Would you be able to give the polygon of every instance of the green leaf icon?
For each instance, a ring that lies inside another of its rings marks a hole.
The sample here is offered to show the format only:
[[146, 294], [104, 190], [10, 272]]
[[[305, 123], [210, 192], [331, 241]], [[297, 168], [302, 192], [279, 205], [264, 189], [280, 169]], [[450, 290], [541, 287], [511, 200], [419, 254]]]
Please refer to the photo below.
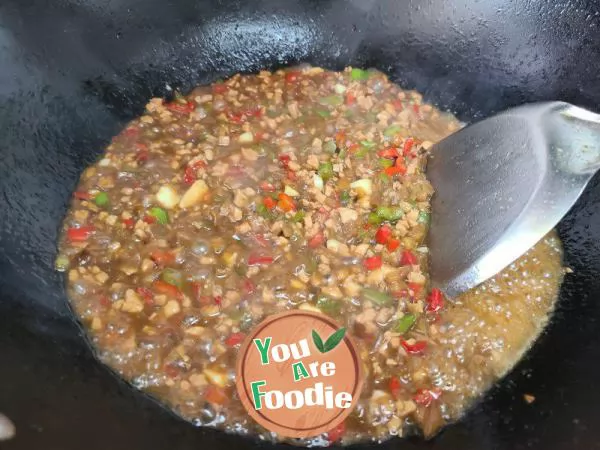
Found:
[[322, 353], [324, 353], [324, 345], [322, 340], [318, 333], [314, 330], [312, 330], [312, 335], [313, 341], [318, 350]]
[[323, 343], [322, 339], [316, 331], [312, 329], [312, 335], [313, 341], [318, 350], [322, 353], [326, 353], [334, 349], [343, 339], [345, 335], [346, 329], [344, 326], [336, 331]]

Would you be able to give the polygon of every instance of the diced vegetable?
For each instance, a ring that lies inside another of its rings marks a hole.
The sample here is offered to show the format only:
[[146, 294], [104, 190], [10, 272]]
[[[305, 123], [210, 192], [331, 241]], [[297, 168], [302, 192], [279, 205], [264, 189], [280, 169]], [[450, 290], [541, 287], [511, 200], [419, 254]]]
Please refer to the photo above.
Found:
[[388, 388], [392, 395], [396, 398], [398, 398], [401, 390], [402, 388], [402, 384], [399, 379], [398, 377], [391, 377], [388, 383]]
[[289, 196], [291, 197], [295, 197], [299, 196], [299, 193], [295, 189], [288, 185], [286, 185], [284, 189], [284, 193]]
[[55, 261], [55, 268], [57, 271], [62, 272], [66, 271], [69, 267], [70, 263], [69, 258], [65, 255], [58, 255]]
[[377, 243], [381, 244], [385, 244], [388, 242], [392, 235], [392, 230], [390, 226], [388, 225], [382, 225], [377, 231], [375, 235], [375, 239]]
[[335, 152], [337, 148], [336, 144], [334, 140], [330, 140], [323, 143], [323, 150], [329, 153], [333, 153]]
[[393, 148], [389, 147], [391, 148], [386, 148], [381, 150], [377, 153], [380, 157], [384, 158], [393, 159], [399, 157], [399, 154], [397, 148]]
[[397, 239], [390, 239], [387, 243], [387, 245], [386, 246], [388, 251], [392, 252], [399, 248], [400, 244], [400, 241]]
[[254, 136], [252, 132], [243, 132], [238, 138], [238, 142], [243, 143], [252, 143], [254, 140]]
[[318, 173], [324, 181], [326, 181], [330, 179], [334, 176], [333, 165], [330, 161], [319, 164]]
[[79, 200], [89, 200], [93, 197], [92, 196], [89, 192], [77, 191], [73, 193], [73, 197]]
[[383, 135], [386, 137], [392, 137], [398, 134], [402, 131], [402, 127], [398, 125], [393, 125], [388, 127], [383, 131]]
[[149, 215], [155, 219], [159, 223], [163, 225], [168, 224], [169, 221], [168, 214], [165, 210], [159, 207], [152, 207], [149, 212]]
[[157, 250], [153, 250], [150, 255], [151, 259], [157, 264], [163, 266], [175, 263], [175, 255], [172, 251]]
[[72, 227], [67, 230], [67, 239], [72, 242], [81, 242], [85, 241], [94, 234], [96, 230], [94, 226], [82, 226], [78, 228]]
[[414, 265], [418, 264], [418, 259], [416, 255], [410, 251], [408, 250], [404, 250], [406, 251], [403, 251], [401, 256], [400, 263], [402, 265]]
[[363, 298], [381, 306], [390, 306], [393, 302], [393, 298], [389, 295], [376, 289], [370, 288], [363, 288], [361, 293]]
[[265, 197], [263, 200], [263, 204], [266, 208], [271, 209], [275, 208], [277, 205], [277, 201], [275, 200], [271, 197]]
[[171, 285], [181, 288], [183, 283], [183, 277], [182, 273], [174, 269], [165, 269], [161, 274], [161, 280]]
[[431, 292], [427, 298], [426, 312], [431, 313], [439, 312], [444, 306], [444, 298], [443, 294], [441, 290], [437, 288], [432, 288]]
[[386, 169], [394, 166], [394, 161], [389, 159], [384, 158], [380, 158], [379, 160], [379, 164], [382, 168]]
[[308, 242], [307, 245], [308, 243], [309, 248], [314, 249], [318, 247], [319, 247], [325, 243], [326, 239], [323, 233], [318, 233], [312, 237]]
[[291, 220], [296, 223], [298, 223], [303, 222], [303, 221], [305, 217], [305, 212], [301, 210], [295, 213]]
[[393, 327], [394, 332], [403, 334], [410, 330], [416, 321], [416, 316], [413, 314], [405, 314], [403, 317], [397, 320]]
[[430, 215], [428, 212], [424, 211], [420, 211], [418, 215], [417, 221], [420, 223], [429, 224], [430, 220]]
[[396, 206], [380, 206], [376, 208], [375, 213], [380, 219], [387, 221], [394, 222], [398, 220], [404, 216], [404, 212], [400, 207]]
[[344, 100], [342, 96], [340, 95], [331, 95], [320, 99], [320, 103], [324, 105], [333, 106], [339, 106], [343, 104]]
[[192, 184], [184, 194], [181, 199], [179, 203], [180, 207], [185, 209], [198, 204], [203, 201], [206, 195], [209, 191], [209, 187], [204, 180], [197, 180]]
[[386, 168], [384, 171], [387, 176], [392, 177], [396, 175], [401, 175], [405, 174], [407, 169], [406, 168], [403, 164], [399, 164], [397, 163], [396, 165]]
[[156, 195], [156, 199], [161, 206], [167, 209], [171, 209], [175, 207], [180, 201], [180, 197], [173, 187], [168, 185], [165, 185], [160, 187]]
[[296, 206], [292, 198], [288, 195], [284, 193], [280, 193], [278, 196], [279, 201], [278, 202], [278, 207], [285, 212], [295, 210]]
[[104, 206], [108, 204], [109, 200], [108, 194], [105, 192], [99, 192], [94, 198], [94, 202], [99, 206]]
[[290, 71], [285, 74], [285, 81], [288, 83], [294, 83], [298, 82], [301, 76], [301, 72], [299, 71]]
[[366, 80], [368, 79], [370, 74], [367, 70], [363, 70], [358, 68], [353, 68], [351, 71], [351, 79], [357, 81], [361, 81]]
[[428, 407], [434, 402], [432, 401], [439, 399], [443, 393], [438, 389], [431, 389], [433, 390], [425, 389], [419, 389], [414, 396], [413, 399], [415, 403], [421, 406]]
[[176, 298], [180, 298], [182, 295], [181, 291], [175, 286], [171, 284], [161, 280], [157, 280], [153, 282], [152, 286], [155, 291], [161, 294], [164, 294], [168, 296]]
[[339, 315], [341, 311], [342, 305], [340, 301], [326, 297], [322, 297], [318, 299], [316, 306], [324, 313], [333, 317], [335, 317]]
[[346, 429], [345, 422], [342, 422], [331, 430], [327, 432], [327, 438], [329, 442], [330, 443], [334, 443], [338, 441], [342, 438], [346, 431]]
[[194, 111], [195, 107], [195, 102], [190, 101], [183, 103], [177, 101], [165, 103], [165, 107], [170, 111], [182, 114], [188, 114]]
[[250, 266], [261, 265], [268, 265], [274, 262], [274, 258], [272, 256], [264, 255], [251, 254], [248, 258], [247, 264]]
[[412, 344], [407, 341], [402, 340], [401, 343], [402, 346], [408, 354], [415, 355], [419, 355], [423, 354], [427, 347], [427, 342], [425, 341], [416, 341]]
[[381, 224], [384, 220], [378, 215], [374, 212], [373, 212], [369, 214], [368, 219], [368, 223], [371, 225], [377, 225]]
[[370, 196], [372, 193], [372, 180], [364, 178], [366, 179], [360, 179], [351, 183], [350, 187], [356, 191], [359, 197]]
[[344, 85], [337, 83], [334, 87], [335, 92], [338, 94], [343, 94], [346, 92], [346, 88]]
[[319, 109], [316, 111], [319, 116], [323, 118], [328, 118], [332, 115], [331, 114], [328, 110], [321, 109]]
[[374, 148], [377, 144], [375, 142], [368, 140], [362, 140], [361, 142], [360, 140], [360, 145], [365, 148], [370, 149]]
[[351, 197], [349, 192], [347, 191], [342, 191], [340, 194], [339, 199], [341, 204], [345, 206], [347, 206], [351, 201]]
[[368, 257], [363, 260], [363, 266], [368, 270], [374, 270], [379, 269], [382, 265], [382, 260], [381, 256], [377, 255], [377, 256]]
[[414, 140], [413, 138], [407, 138], [404, 143], [403, 146], [403, 152], [402, 152], [404, 156], [408, 156], [410, 154], [415, 141]]
[[210, 385], [205, 391], [204, 395], [204, 399], [209, 403], [217, 405], [224, 405], [230, 402], [230, 396], [228, 396], [224, 390], [218, 386]]
[[233, 333], [226, 338], [224, 342], [228, 347], [234, 347], [242, 343], [245, 338], [245, 333], [241, 333], [237, 332], [239, 333]]

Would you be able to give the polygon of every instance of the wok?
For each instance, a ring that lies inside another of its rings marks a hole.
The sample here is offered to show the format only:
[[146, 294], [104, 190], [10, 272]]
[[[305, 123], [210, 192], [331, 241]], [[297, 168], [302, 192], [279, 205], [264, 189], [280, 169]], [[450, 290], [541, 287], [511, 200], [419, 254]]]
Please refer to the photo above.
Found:
[[[422, 0], [413, 2], [362, 0], [214, 1], [156, 0], [74, 1], [2, 0], [0, 10], [0, 409], [16, 423], [17, 437], [0, 445], [1, 449], [161, 449], [166, 448], [247, 449], [272, 446], [213, 430], [193, 428], [120, 380], [95, 359], [68, 307], [61, 275], [53, 271], [58, 228], [79, 175], [128, 120], [140, 113], [150, 96], [170, 96], [174, 87], [183, 90], [233, 74], [303, 62], [339, 69], [347, 65], [380, 68], [405, 88], [415, 88], [440, 108], [454, 110], [462, 120], [470, 121], [524, 102], [561, 99], [594, 110], [600, 106], [600, 11], [596, 1], [547, 2], [523, 0], [482, 0], [478, 1]], [[565, 263], [575, 271], [566, 277], [553, 321], [524, 360], [465, 417], [429, 443], [417, 438], [387, 441], [379, 449], [587, 449], [600, 448], [598, 415], [600, 367], [600, 181], [597, 176], [574, 208], [558, 227], [565, 246]], [[525, 392], [537, 397], [531, 406], [522, 400]]]

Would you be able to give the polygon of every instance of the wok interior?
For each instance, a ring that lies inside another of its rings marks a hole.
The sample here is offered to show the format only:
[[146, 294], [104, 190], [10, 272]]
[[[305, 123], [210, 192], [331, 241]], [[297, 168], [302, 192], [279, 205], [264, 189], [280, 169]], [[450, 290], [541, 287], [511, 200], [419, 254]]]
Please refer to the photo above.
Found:
[[[172, 95], [171, 87], [183, 90], [237, 73], [306, 62], [336, 69], [349, 65], [380, 68], [403, 87], [420, 90], [428, 100], [468, 121], [516, 104], [540, 100], [563, 100], [594, 109], [600, 101], [600, 85], [596, 81], [600, 51], [597, 47], [599, 19], [583, 8], [538, 10], [524, 3], [476, 3], [460, 6], [448, 1], [428, 1], [417, 6], [369, 2], [249, 2], [226, 5], [191, 2], [168, 3], [121, 1], [108, 5], [58, 2], [49, 7], [40, 3], [21, 3], [14, 0], [0, 7], [2, 80], [0, 87], [1, 108], [0, 209], [4, 212], [0, 234], [0, 343], [3, 359], [0, 374], [1, 409], [16, 422], [18, 438], [8, 448], [31, 448], [53, 442], [63, 448], [103, 448], [117, 441], [135, 447], [162, 448], [166, 445], [249, 448], [259, 444], [210, 430], [193, 429], [121, 382], [94, 360], [67, 305], [61, 277], [52, 270], [58, 228], [79, 175], [126, 122], [140, 112], [148, 97]], [[580, 388], [592, 385], [600, 374], [597, 320], [600, 308], [595, 300], [600, 293], [600, 189], [597, 176], [577, 205], [558, 228], [565, 247], [565, 263], [575, 271], [565, 281], [554, 322], [529, 355], [472, 414], [431, 443], [390, 441], [384, 447], [495, 448], [553, 448], [574, 444], [590, 448], [600, 437], [592, 425], [600, 391]], [[524, 393], [537, 395], [531, 407], [521, 400]]]

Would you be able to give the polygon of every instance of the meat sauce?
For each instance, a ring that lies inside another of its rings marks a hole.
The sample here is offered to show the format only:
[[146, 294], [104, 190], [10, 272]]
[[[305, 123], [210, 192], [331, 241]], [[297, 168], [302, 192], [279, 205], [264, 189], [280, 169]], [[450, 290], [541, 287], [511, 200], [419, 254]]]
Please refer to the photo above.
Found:
[[456, 118], [422, 102], [421, 94], [401, 90], [378, 71], [349, 68], [341, 72], [304, 68], [233, 77], [226, 81], [199, 88], [170, 102], [152, 98], [143, 114], [115, 137], [99, 161], [84, 171], [62, 228], [56, 268], [67, 273], [67, 293], [101, 360], [142, 391], [148, 392], [191, 423], [278, 440], [249, 419], [234, 390], [236, 353], [247, 332], [270, 314], [296, 308], [327, 313], [351, 332], [359, 346], [367, 380], [358, 406], [343, 426], [312, 439], [287, 441], [300, 445], [380, 441], [419, 429], [427, 438], [458, 417], [520, 358], [543, 328], [552, 311], [562, 277], [560, 242], [553, 232], [499, 275], [454, 300], [429, 287], [427, 235], [432, 187], [423, 172], [431, 145], [460, 127]]

